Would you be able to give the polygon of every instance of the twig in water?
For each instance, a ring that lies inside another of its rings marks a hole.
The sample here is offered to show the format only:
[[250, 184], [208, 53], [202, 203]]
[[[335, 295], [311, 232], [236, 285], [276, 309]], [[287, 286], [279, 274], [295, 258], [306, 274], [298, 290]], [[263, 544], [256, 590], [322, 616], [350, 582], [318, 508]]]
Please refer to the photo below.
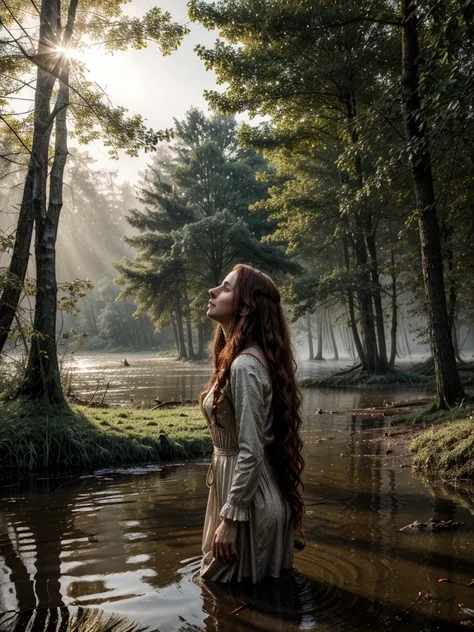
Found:
[[249, 607], [255, 604], [257, 600], [253, 598], [253, 600], [246, 602], [229, 613], [223, 617], [224, 618], [219, 621], [220, 624], [224, 621], [229, 617], [238, 613], [247, 607]]
[[98, 391], [100, 384], [100, 378], [99, 378], [96, 389], [93, 395], [89, 401], [88, 404], [89, 407], [91, 405]]
[[104, 402], [108, 389], [109, 389], [110, 381], [108, 381], [106, 385], [106, 387], [102, 397], [100, 401], [99, 406], [102, 406]]

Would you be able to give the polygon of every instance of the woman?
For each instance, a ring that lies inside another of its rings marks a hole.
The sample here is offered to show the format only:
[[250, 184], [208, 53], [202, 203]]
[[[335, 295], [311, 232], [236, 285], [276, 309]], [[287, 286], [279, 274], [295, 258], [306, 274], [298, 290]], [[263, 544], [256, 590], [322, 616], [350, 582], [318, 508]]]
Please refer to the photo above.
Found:
[[219, 287], [211, 289], [207, 315], [218, 323], [213, 350], [214, 373], [201, 398], [201, 404], [209, 426], [214, 448], [213, 456], [207, 482], [210, 489], [203, 535], [203, 557], [200, 575], [202, 579], [228, 582], [250, 578], [254, 583], [265, 577], [279, 578], [282, 570], [291, 568], [293, 560], [294, 531], [301, 528], [303, 510], [301, 474], [304, 465], [301, 453], [302, 444], [299, 434], [301, 419], [299, 415], [300, 398], [295, 379], [295, 362], [291, 346], [289, 330], [281, 305], [278, 289], [268, 276], [248, 266], [238, 264]]

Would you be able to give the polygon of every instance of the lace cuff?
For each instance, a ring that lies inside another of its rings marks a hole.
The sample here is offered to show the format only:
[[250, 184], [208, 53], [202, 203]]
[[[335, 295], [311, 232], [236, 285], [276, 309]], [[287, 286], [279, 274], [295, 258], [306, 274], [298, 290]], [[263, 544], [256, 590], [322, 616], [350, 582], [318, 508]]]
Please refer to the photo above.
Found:
[[250, 517], [249, 506], [247, 505], [244, 506], [240, 505], [234, 505], [227, 501], [222, 508], [220, 512], [220, 518], [222, 519], [226, 518], [230, 519], [234, 521], [249, 521]]

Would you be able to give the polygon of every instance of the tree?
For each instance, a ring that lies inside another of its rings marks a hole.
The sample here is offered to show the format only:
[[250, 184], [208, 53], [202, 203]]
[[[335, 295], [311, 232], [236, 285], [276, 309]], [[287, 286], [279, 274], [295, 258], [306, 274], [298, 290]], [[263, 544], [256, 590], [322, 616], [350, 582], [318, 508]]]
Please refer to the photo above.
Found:
[[[97, 126], [104, 128], [107, 142], [135, 154], [140, 148], [149, 149], [167, 135], [146, 129], [140, 116], [127, 119], [123, 108], [112, 108], [102, 94], [85, 81], [81, 65], [75, 64], [69, 50], [81, 46], [81, 37], [105, 38], [110, 49], [132, 46], [145, 47], [147, 38], [157, 42], [165, 54], [177, 46], [187, 29], [172, 23], [170, 15], [155, 7], [142, 20], [123, 16], [120, 7], [101, 0], [89, 2], [76, 20], [77, 0], [70, 0], [69, 4], [56, 0], [43, 0], [39, 16], [39, 38], [37, 49], [29, 37], [27, 45], [8, 30], [8, 23], [15, 22], [26, 33], [20, 21], [30, 6], [29, 2], [21, 2], [13, 11], [5, 2], [7, 31], [22, 56], [37, 67], [32, 149], [25, 184], [15, 243], [12, 255], [9, 284], [4, 289], [0, 306], [0, 350], [4, 343], [16, 311], [27, 266], [33, 223], [36, 227], [35, 255], [36, 273], [35, 333], [31, 346], [27, 372], [21, 393], [30, 397], [44, 397], [53, 402], [62, 403], [63, 397], [59, 378], [55, 333], [57, 293], [55, 262], [55, 246], [62, 203], [63, 176], [67, 157], [67, 112], [73, 110], [77, 118], [75, 132], [81, 140], [97, 137]], [[54, 125], [55, 138], [48, 199], [47, 192], [47, 178], [50, 155], [50, 141]], [[58, 92], [53, 108], [54, 88], [58, 81]], [[73, 82], [72, 65], [80, 80]]]
[[135, 261], [128, 260], [116, 265], [120, 273], [119, 281], [124, 285], [123, 296], [133, 295], [139, 306], [139, 313], [147, 311], [159, 327], [171, 322], [175, 335], [179, 359], [192, 356], [192, 324], [197, 325], [200, 332], [199, 354], [203, 353], [202, 328], [206, 325], [205, 310], [208, 289], [219, 284], [234, 264], [244, 261], [276, 274], [296, 268], [280, 248], [260, 242], [259, 237], [272, 226], [265, 227], [266, 213], [248, 213], [249, 205], [266, 194], [267, 185], [256, 180], [256, 168], [266, 168], [264, 161], [252, 151], [241, 149], [236, 141], [237, 127], [234, 118], [218, 116], [208, 118], [193, 108], [182, 122], [175, 121], [174, 141], [160, 152], [142, 177], [139, 199], [147, 206], [146, 211], [132, 211], [128, 222], [141, 234], [125, 240], [139, 252]]
[[[369, 115], [373, 118], [373, 105], [393, 76], [392, 58], [395, 53], [395, 39], [389, 30], [377, 29], [358, 17], [371, 9], [383, 11], [385, 2], [364, 2], [356, 6], [346, 2], [319, 3], [295, 2], [260, 3], [262, 2], [191, 2], [191, 17], [208, 27], [217, 28], [228, 42], [220, 40], [214, 49], [197, 48], [208, 67], [215, 69], [221, 82], [229, 84], [225, 91], [207, 93], [210, 104], [223, 112], [237, 112], [248, 110], [252, 113], [271, 117], [272, 121], [250, 139], [251, 147], [268, 148], [267, 155], [272, 159], [272, 150], [285, 149], [288, 157], [297, 144], [297, 151], [306, 152], [307, 166], [312, 157], [326, 152], [326, 167], [333, 170], [338, 180], [340, 210], [336, 229], [348, 242], [349, 263], [353, 262], [361, 282], [351, 290], [357, 303], [361, 333], [358, 349], [362, 364], [369, 373], [382, 372], [387, 368], [385, 329], [376, 235], [379, 208], [369, 199], [367, 181], [374, 167], [371, 147], [367, 148], [365, 129]], [[354, 321], [351, 325], [358, 344]], [[355, 317], [355, 303], [351, 313]], [[327, 160], [332, 149], [333, 157]]]
[[420, 94], [420, 83], [418, 67], [420, 54], [418, 31], [417, 4], [415, 0], [402, 0], [403, 41], [402, 58], [403, 103], [405, 116], [411, 168], [417, 204], [422, 269], [430, 323], [432, 352], [434, 362], [437, 394], [441, 407], [449, 407], [465, 398], [456, 364], [454, 349], [450, 332], [443, 272], [443, 263], [431, 162], [429, 142], [425, 129], [425, 122]]
[[[325, 179], [337, 166], [340, 183], [338, 221], [324, 235], [339, 241], [337, 250], [345, 263], [346, 275], [341, 268], [317, 279], [301, 279], [295, 287], [321, 298], [342, 289], [345, 294], [355, 345], [364, 368], [370, 372], [384, 370], [388, 363], [384, 329], [384, 288], [380, 281], [380, 270], [395, 270], [389, 249], [381, 249], [375, 237], [395, 209], [388, 211], [382, 202], [387, 196], [387, 176], [393, 186], [395, 174], [399, 193], [407, 183], [403, 165], [409, 163], [416, 198], [395, 212], [396, 223], [411, 222], [410, 206], [417, 205], [419, 216], [419, 232], [426, 301], [440, 406], [451, 405], [464, 396], [459, 380], [450, 332], [454, 323], [455, 291], [450, 299], [451, 315], [447, 311], [443, 275], [443, 246], [440, 240], [430, 148], [435, 137], [437, 160], [441, 164], [450, 142], [460, 143], [472, 105], [469, 75], [472, 65], [472, 13], [467, 2], [390, 2], [284, 2], [262, 3], [257, 0], [206, 2], [195, 0], [191, 3], [191, 18], [220, 31], [222, 37], [213, 49], [197, 48], [200, 55], [227, 89], [208, 93], [209, 102], [220, 111], [233, 113], [243, 111], [271, 117], [271, 122], [247, 134], [251, 147], [263, 148], [272, 162], [285, 160], [288, 166], [297, 155], [304, 171], [277, 186], [274, 206], [280, 201], [277, 220], [292, 213], [286, 191], [294, 189], [292, 204], [298, 218], [310, 216], [316, 200], [322, 201], [318, 185], [299, 194], [294, 183], [304, 184], [304, 172], [310, 173], [310, 163], [326, 164]], [[454, 278], [454, 259], [449, 238], [445, 243], [450, 279]], [[451, 187], [453, 168], [436, 174], [442, 187]], [[396, 289], [392, 279], [392, 330], [396, 313]], [[294, 234], [305, 222], [289, 221]], [[307, 310], [315, 299], [306, 298], [302, 310]], [[332, 217], [320, 208], [313, 216]], [[452, 235], [453, 225], [448, 221], [446, 235]], [[337, 157], [327, 160], [330, 149], [337, 152]], [[278, 175], [288, 176], [288, 171], [279, 169]], [[385, 251], [385, 259], [380, 266], [380, 254]], [[403, 52], [403, 65], [399, 60], [400, 47]], [[405, 133], [401, 126], [404, 117], [406, 124]]]

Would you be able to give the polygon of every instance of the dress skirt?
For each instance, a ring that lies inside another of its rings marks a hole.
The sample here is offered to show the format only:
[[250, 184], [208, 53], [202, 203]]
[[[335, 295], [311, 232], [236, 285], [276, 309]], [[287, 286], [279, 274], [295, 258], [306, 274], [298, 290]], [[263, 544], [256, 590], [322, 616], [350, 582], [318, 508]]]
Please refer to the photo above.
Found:
[[[218, 407], [218, 424], [211, 422], [213, 390], [208, 393], [203, 403], [203, 411], [208, 421], [214, 447], [213, 455], [207, 478], [209, 493], [202, 543], [203, 555], [200, 578], [206, 580], [228, 582], [249, 579], [254, 583], [266, 577], [278, 578], [283, 570], [292, 568], [294, 539], [290, 505], [283, 497], [273, 470], [267, 457], [266, 447], [273, 441], [271, 407], [271, 385], [267, 371], [255, 357], [243, 353], [233, 362], [230, 387], [225, 389]], [[214, 558], [212, 554], [212, 542], [215, 532], [224, 517], [238, 522], [237, 548], [239, 556], [238, 562], [226, 563]]]

